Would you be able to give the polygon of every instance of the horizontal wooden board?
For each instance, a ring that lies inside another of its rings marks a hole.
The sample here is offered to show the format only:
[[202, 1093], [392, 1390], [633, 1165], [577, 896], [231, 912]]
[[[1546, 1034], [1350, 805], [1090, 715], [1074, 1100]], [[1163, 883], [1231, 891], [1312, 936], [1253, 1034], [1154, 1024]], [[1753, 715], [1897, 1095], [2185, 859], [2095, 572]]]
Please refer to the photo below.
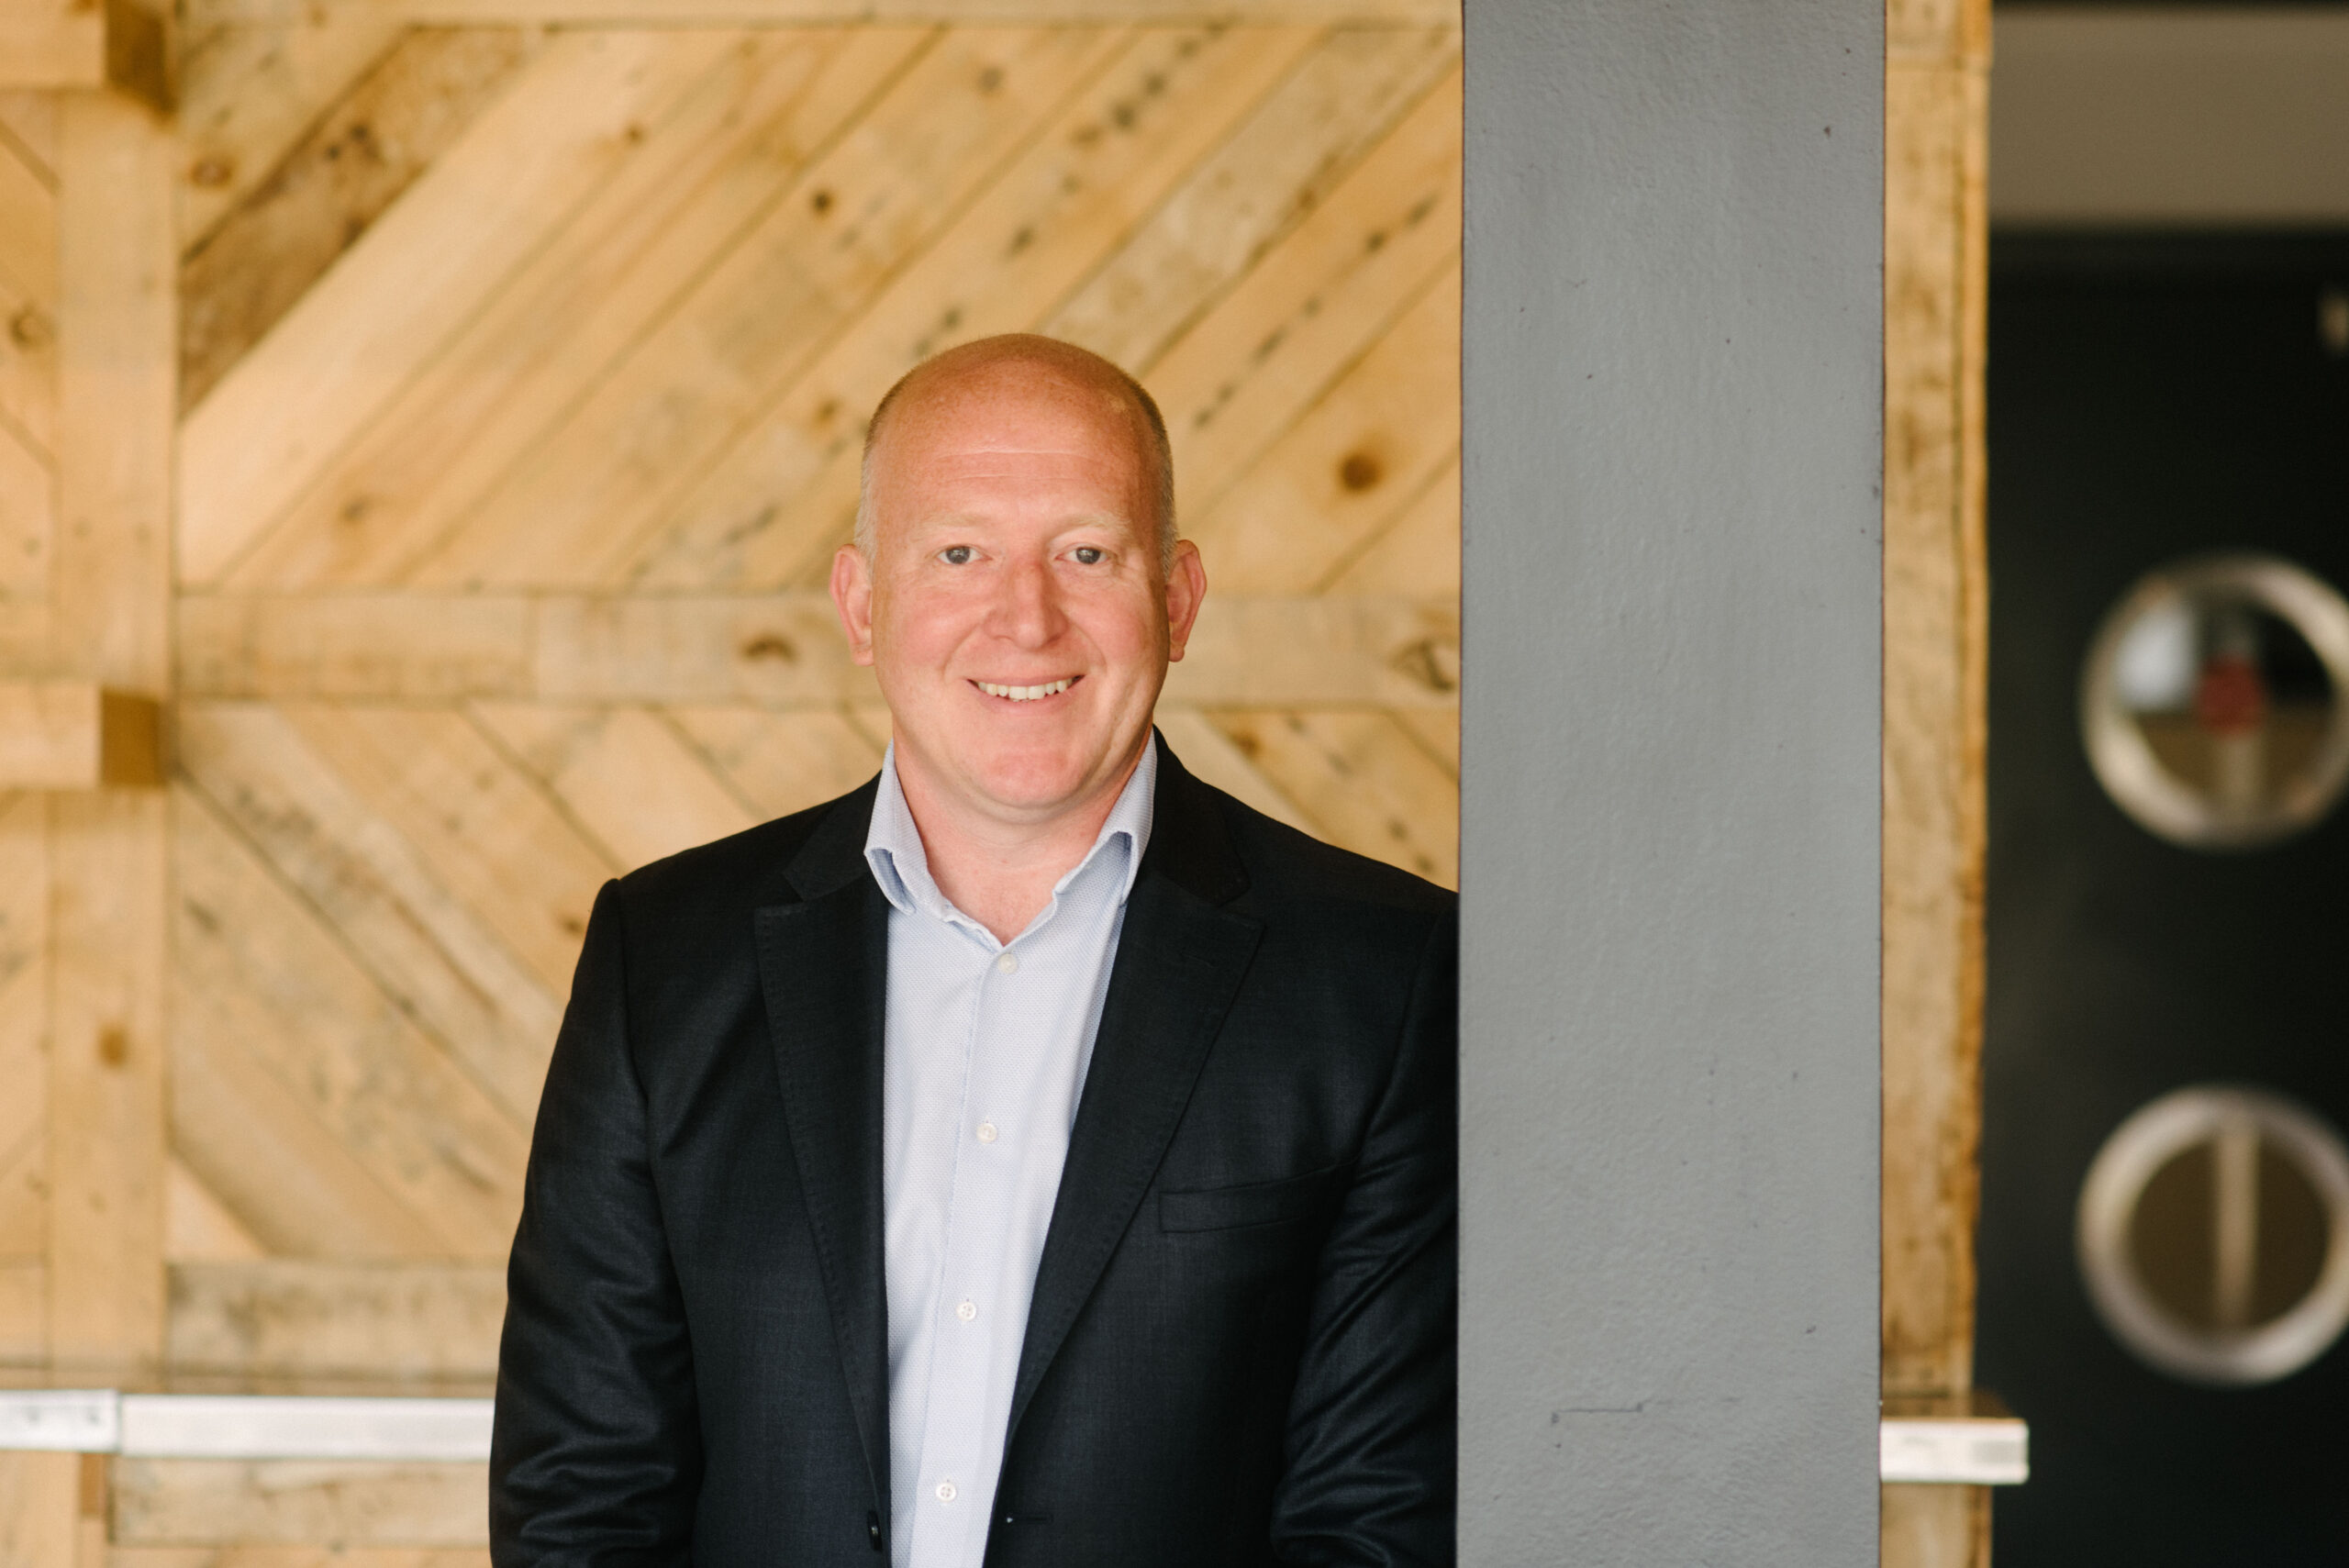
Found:
[[261, 1462], [119, 1459], [112, 1464], [112, 1541], [122, 1546], [239, 1544], [436, 1547], [479, 1547], [487, 1535], [486, 1467], [479, 1464], [395, 1464], [337, 1462]]
[[[195, 595], [179, 602], [181, 683], [189, 698], [244, 697], [429, 700], [475, 698], [596, 704], [749, 704], [779, 708], [870, 705], [879, 697], [870, 672], [851, 662], [829, 595], [807, 590], [766, 595], [606, 597], [495, 595]], [[1170, 673], [1169, 700], [1192, 706], [1452, 706], [1457, 703], [1457, 601], [1399, 596], [1254, 596], [1209, 593], [1187, 657]], [[1438, 531], [1450, 516], [1441, 495], [1429, 505]]]
[[97, 87], [106, 82], [106, 35], [103, 11], [80, 0], [15, 0], [0, 12], [0, 87], [52, 90]]
[[[682, 0], [667, 6], [651, 0], [325, 0], [328, 4], [421, 24], [490, 25], [518, 21], [609, 26], [758, 25], [909, 21], [933, 23], [1031, 22], [1378, 22], [1457, 24], [1461, 13], [1458, 0]], [[320, 5], [320, 0], [191, 0], [188, 9], [195, 23], [277, 20]]]
[[48, 1269], [42, 1262], [0, 1261], [0, 1362], [36, 1362], [47, 1355]]
[[106, 1568], [490, 1568], [486, 1548], [399, 1548], [328, 1545], [276, 1546], [240, 1544], [196, 1547], [113, 1547], [106, 1556]]
[[352, 1375], [439, 1380], [494, 1378], [506, 1298], [503, 1264], [349, 1264], [275, 1260], [266, 1262], [175, 1265], [172, 1270], [167, 1356], [173, 1371], [274, 1377]]

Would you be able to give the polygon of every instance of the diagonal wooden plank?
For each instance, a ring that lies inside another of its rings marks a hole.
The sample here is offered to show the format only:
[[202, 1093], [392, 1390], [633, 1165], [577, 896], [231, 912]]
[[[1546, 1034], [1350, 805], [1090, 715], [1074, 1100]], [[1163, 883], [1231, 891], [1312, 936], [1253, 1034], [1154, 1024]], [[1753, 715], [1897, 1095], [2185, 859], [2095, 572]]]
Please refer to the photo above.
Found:
[[58, 296], [56, 198], [51, 183], [43, 179], [43, 172], [15, 147], [0, 141], [0, 275], [19, 293], [46, 310], [54, 308]]
[[184, 40], [178, 123], [183, 155], [178, 189], [178, 232], [184, 251], [202, 244], [223, 217], [265, 183], [288, 152], [402, 37], [406, 25], [367, 7], [309, 6], [265, 23], [221, 24]]
[[1123, 44], [1119, 28], [953, 29], [895, 83], [850, 134], [802, 173], [790, 195], [698, 284], [679, 307], [409, 578], [430, 587], [590, 586], [607, 577], [722, 447], [729, 433], [765, 406], [813, 352], [952, 220], [959, 202], [1050, 123], [1058, 106], [1099, 72]]
[[1341, 559], [1318, 587], [1330, 595], [1372, 595], [1411, 593], [1458, 597], [1461, 583], [1461, 511], [1459, 454], [1456, 447], [1445, 463], [1431, 477], [1389, 526], [1364, 541], [1354, 556]]
[[[239, 994], [250, 981], [231, 966], [176, 979], [169, 1128], [173, 1152], [235, 1222], [271, 1255], [352, 1260], [456, 1255], [467, 1240], [442, 1235], [372, 1170], [369, 1157], [345, 1145], [343, 1121], [276, 1076], [247, 1047], [289, 1030], [281, 1006]], [[352, 1015], [338, 1012], [322, 1021], [340, 1032], [364, 1032]], [[193, 953], [212, 951], [208, 931], [187, 944]], [[273, 1054], [292, 1056], [296, 1045], [279, 1040]], [[199, 897], [197, 907], [212, 913], [211, 903]]]
[[[39, 1362], [48, 1357], [48, 1268], [42, 1262], [0, 1262], [0, 1362]], [[0, 1518], [11, 1522], [0, 1528], [0, 1546], [20, 1554], [17, 1561], [68, 1562], [72, 1558], [43, 1549], [50, 1543], [26, 1540], [27, 1527], [39, 1521], [23, 1491], [16, 1489], [25, 1478], [23, 1465], [64, 1461], [70, 1478], [78, 1467], [78, 1454], [0, 1453]], [[71, 1479], [66, 1482], [68, 1498], [73, 1495]], [[70, 1532], [64, 1539], [70, 1554]]]
[[1090, 280], [1051, 315], [1040, 329], [1075, 341], [1140, 372], [1152, 366], [1170, 342], [1342, 185], [1361, 178], [1356, 166], [1457, 60], [1458, 37], [1448, 29], [1341, 28], [1278, 93], [1266, 99]]
[[1458, 710], [1409, 709], [1393, 711], [1390, 716], [1415, 742], [1457, 784], [1460, 770], [1460, 716]]
[[1458, 884], [1458, 784], [1386, 714], [1222, 711], [1210, 716], [1239, 748], [1340, 846], [1396, 864], [1445, 886]]
[[0, 1153], [16, 1149], [38, 1129], [47, 1107], [47, 1007], [49, 942], [49, 864], [44, 803], [39, 794], [26, 793], [0, 796]]
[[1179, 502], [1186, 507], [1208, 506], [1253, 455], [1291, 425], [1459, 250], [1461, 88], [1456, 70], [1437, 83], [1322, 204], [1151, 367], [1144, 379], [1163, 404], [1174, 439]]
[[535, 30], [500, 28], [420, 29], [409, 34], [308, 132], [261, 184], [185, 253], [182, 266], [181, 406], [195, 406], [222, 376], [376, 220], [509, 84], [541, 38]]
[[735, 41], [722, 33], [666, 31], [563, 33], [541, 50], [519, 80], [370, 232], [184, 419], [180, 448], [180, 563], [185, 582], [212, 582], [413, 377], [629, 156], [629, 129], [664, 121]]
[[[0, 429], [10, 432], [37, 455], [45, 459], [54, 457], [57, 384], [54, 313], [6, 278], [0, 278]], [[0, 212], [0, 225], [6, 223], [6, 215]]]
[[307, 905], [283, 884], [229, 826], [216, 799], [183, 793], [175, 820], [174, 1145], [194, 1172], [273, 1250], [301, 1242], [319, 1255], [351, 1255], [395, 1241], [397, 1251], [484, 1259], [503, 1254], [518, 1213], [528, 1138], [501, 1108], [426, 1038]]
[[1169, 746], [1188, 770], [1208, 784], [1230, 794], [1253, 808], [1303, 832], [1318, 833], [1315, 824], [1212, 721], [1197, 709], [1161, 703], [1154, 723]]
[[670, 717], [737, 795], [763, 817], [778, 817], [829, 800], [863, 784], [878, 771], [882, 753], [844, 714], [819, 710], [785, 713], [740, 706], [686, 706], [672, 710]]
[[46, 1130], [37, 1124], [9, 1144], [0, 1144], [0, 1261], [18, 1262], [39, 1261], [46, 1255], [49, 1229]]
[[1450, 261], [1388, 330], [1303, 417], [1185, 524], [1219, 587], [1241, 594], [1297, 593], [1312, 589], [1340, 563], [1394, 520], [1456, 450], [1459, 441], [1460, 272]]
[[514, 951], [552, 996], [566, 995], [596, 890], [617, 870], [466, 717], [452, 709], [307, 705], [286, 711], [296, 731], [362, 800], [398, 830], [437, 879]]
[[56, 506], [56, 484], [53, 469], [15, 430], [0, 424], [0, 595], [39, 596], [48, 585]]
[[485, 704], [473, 710], [483, 724], [540, 777], [618, 865], [632, 867], [754, 826], [760, 816], [715, 773], [709, 762], [663, 717], [639, 707], [593, 708]]
[[854, 506], [865, 417], [894, 380], [923, 358], [959, 340], [1033, 327], [1292, 67], [1319, 35], [1310, 28], [1145, 28], [996, 181], [974, 196], [963, 217], [929, 247], [777, 402], [751, 423], [681, 506], [647, 540], [650, 554], [629, 562], [617, 580], [671, 585], [761, 585], [804, 581], [846, 534]]
[[744, 40], [671, 120], [650, 128], [615, 174], [466, 329], [452, 349], [387, 405], [230, 578], [235, 584], [288, 587], [384, 582], [402, 575], [657, 320], [706, 267], [788, 191], [796, 175], [933, 36], [918, 29], [855, 28], [755, 35]]
[[181, 761], [190, 777], [262, 852], [273, 868], [317, 908], [398, 1011], [427, 1031], [518, 1132], [530, 1123], [559, 1016], [555, 994], [436, 878], [414, 845], [359, 795], [303, 737], [299, 713], [256, 705], [184, 705], [178, 734]]
[[0, 139], [33, 170], [45, 183], [54, 190], [59, 139], [56, 94], [27, 89], [0, 89]]
[[[189, 1168], [184, 1160], [175, 1155], [168, 1165], [165, 1194], [165, 1256], [168, 1262], [250, 1261], [265, 1257], [266, 1250], [257, 1237]], [[175, 1321], [180, 1310], [174, 1302], [171, 1315]]]

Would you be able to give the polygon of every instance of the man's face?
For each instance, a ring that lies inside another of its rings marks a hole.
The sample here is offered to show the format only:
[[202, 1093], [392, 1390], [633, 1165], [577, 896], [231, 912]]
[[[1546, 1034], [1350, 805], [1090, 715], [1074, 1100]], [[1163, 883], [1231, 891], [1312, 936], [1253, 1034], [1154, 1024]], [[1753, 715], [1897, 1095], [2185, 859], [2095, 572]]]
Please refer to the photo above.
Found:
[[901, 398], [880, 439], [871, 485], [876, 533], [871, 562], [851, 547], [837, 557], [831, 586], [858, 662], [873, 665], [891, 710], [901, 762], [962, 807], [999, 822], [1031, 824], [1085, 808], [1120, 783], [1146, 735], [1169, 659], [1179, 658], [1205, 586], [1195, 549], [1181, 544], [1173, 571], [1160, 571], [1152, 481], [1135, 416], [1119, 401], [1052, 369], [1017, 361], [952, 373]]

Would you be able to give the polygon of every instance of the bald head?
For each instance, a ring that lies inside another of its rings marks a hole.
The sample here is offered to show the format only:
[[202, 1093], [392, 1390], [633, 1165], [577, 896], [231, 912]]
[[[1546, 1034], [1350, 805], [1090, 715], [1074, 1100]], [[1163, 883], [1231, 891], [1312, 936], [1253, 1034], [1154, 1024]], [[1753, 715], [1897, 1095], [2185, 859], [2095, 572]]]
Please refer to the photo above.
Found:
[[876, 407], [865, 437], [855, 534], [856, 547], [871, 560], [878, 528], [874, 477], [879, 465], [894, 457], [896, 432], [957, 408], [1011, 396], [1069, 401], [1094, 413], [1104, 427], [1130, 447], [1153, 495], [1160, 569], [1171, 566], [1176, 543], [1171, 450], [1163, 417], [1144, 387], [1110, 361], [1074, 345], [1032, 334], [1008, 334], [973, 341], [941, 352], [912, 369], [887, 392]]

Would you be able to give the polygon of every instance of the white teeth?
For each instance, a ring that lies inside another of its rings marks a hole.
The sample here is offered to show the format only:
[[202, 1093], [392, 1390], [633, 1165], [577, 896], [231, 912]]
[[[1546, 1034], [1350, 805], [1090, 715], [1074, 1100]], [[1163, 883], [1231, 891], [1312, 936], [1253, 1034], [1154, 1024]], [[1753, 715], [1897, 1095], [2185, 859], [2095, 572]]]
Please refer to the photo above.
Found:
[[982, 682], [974, 683], [986, 695], [1016, 701], [1030, 701], [1059, 694], [1068, 689], [1074, 683], [1074, 678], [1064, 678], [1046, 684], [1021, 686], [1004, 685]]

